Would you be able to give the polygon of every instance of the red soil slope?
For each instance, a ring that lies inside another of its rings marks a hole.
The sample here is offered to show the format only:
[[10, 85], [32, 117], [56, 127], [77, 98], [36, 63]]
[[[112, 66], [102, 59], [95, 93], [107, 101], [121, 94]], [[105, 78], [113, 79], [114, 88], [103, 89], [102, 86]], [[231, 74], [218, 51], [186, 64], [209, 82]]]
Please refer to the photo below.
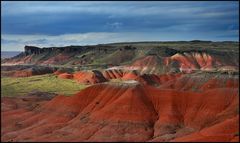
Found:
[[92, 84], [99, 83], [107, 81], [104, 76], [103, 76], [101, 72], [97, 71], [80, 71], [73, 74], [73, 79], [77, 80], [78, 82], [88, 84]]
[[22, 58], [20, 59], [22, 60], [17, 59], [13, 59], [8, 61], [3, 64], [8, 65], [15, 65], [29, 63], [33, 60], [32, 59], [33, 55], [29, 55], [27, 56], [26, 56]]
[[64, 73], [58, 70], [56, 71], [52, 74], [57, 75], [63, 74]]
[[151, 55], [152, 56], [146, 56], [137, 60], [132, 64], [129, 66], [125, 66], [130, 69], [139, 70], [139, 71], [141, 74], [148, 73], [148, 74], [155, 73], [156, 71], [156, 67], [159, 67], [161, 65], [162, 61], [159, 57]]
[[68, 79], [72, 79], [73, 77], [73, 75], [68, 73], [63, 73], [58, 75], [59, 78]]
[[238, 111], [239, 105], [238, 97], [239, 98], [238, 90], [231, 82], [227, 83], [228, 87], [207, 89], [200, 92], [186, 91], [181, 91], [173, 89], [163, 89], [141, 84], [137, 82], [125, 82], [127, 83], [97, 84], [89, 87], [70, 97], [60, 95], [47, 102], [45, 101], [34, 108], [30, 106], [32, 102], [24, 100], [20, 102], [28, 102], [25, 107], [18, 106], [19, 103], [14, 100], [3, 98], [2, 103], [3, 108], [1, 113], [3, 118], [2, 122], [2, 141], [96, 141], [235, 141], [239, 141], [239, 125], [238, 127], [239, 115]]
[[136, 79], [136, 80], [146, 85], [161, 85], [166, 83], [166, 82], [175, 80], [182, 76], [182, 74], [164, 74], [160, 75], [150, 74], [144, 74], [140, 76]]
[[128, 80], [132, 80], [137, 78], [138, 76], [138, 74], [133, 70], [134, 71], [130, 70], [114, 69], [108, 69], [110, 70], [105, 70], [103, 71], [103, 75], [106, 79], [110, 80], [111, 79], [117, 79]]
[[77, 80], [80, 83], [89, 84], [93, 84], [98, 83], [105, 82], [112, 79], [132, 80], [134, 80], [138, 78], [138, 74], [134, 71], [124, 71], [120, 69], [115, 69], [113, 70], [104, 70], [103, 72], [95, 70], [91, 71], [80, 71], [73, 74], [72, 75], [67, 73], [62, 73], [58, 71], [54, 72], [54, 74], [61, 78], [65, 78]]
[[148, 67], [155, 67], [159, 64], [157, 63], [158, 59], [157, 56], [147, 56], [143, 58], [136, 61], [132, 64], [132, 66], [143, 67], [147, 66]]
[[193, 91], [203, 91], [215, 88], [237, 88], [238, 90], [239, 84], [239, 80], [238, 76], [231, 76], [222, 74], [220, 75], [213, 75], [205, 74], [207, 75], [197, 74], [192, 74], [190, 75], [186, 74], [188, 75], [183, 75], [177, 78], [164, 82], [165, 83], [160, 86], [161, 89], [168, 89], [182, 91], [190, 90]]
[[108, 79], [113, 79], [122, 78], [124, 74], [124, 71], [120, 69], [115, 69], [111, 70], [105, 70], [103, 71], [103, 75], [106, 79], [110, 80]]
[[186, 52], [182, 53], [178, 53], [170, 57], [166, 57], [164, 60], [165, 65], [169, 65], [171, 62], [175, 61], [178, 63], [180, 71], [186, 73], [190, 73], [195, 70], [203, 70], [207, 71], [216, 70], [216, 69], [221, 71], [228, 70], [237, 71], [239, 66], [233, 63], [232, 63], [226, 59], [222, 60], [221, 58], [215, 57], [207, 53], [191, 52]]
[[127, 73], [126, 71], [121, 79], [126, 80], [134, 80], [138, 78], [138, 74], [136, 72], [132, 71], [128, 71]]
[[58, 53], [58, 55], [48, 59], [48, 60], [41, 62], [43, 64], [58, 64], [64, 62], [62, 61], [67, 61], [71, 56], [71, 54], [60, 53], [59, 55]]

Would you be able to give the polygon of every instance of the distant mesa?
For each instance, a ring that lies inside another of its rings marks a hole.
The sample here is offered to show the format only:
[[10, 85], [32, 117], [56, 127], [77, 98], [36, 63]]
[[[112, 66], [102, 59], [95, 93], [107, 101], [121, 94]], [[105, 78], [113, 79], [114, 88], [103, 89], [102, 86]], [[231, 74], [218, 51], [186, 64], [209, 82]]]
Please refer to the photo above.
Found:
[[[22, 53], [12, 58], [3, 60], [2, 65], [36, 64], [47, 65], [63, 65], [71, 67], [92, 69], [100, 67], [100, 68], [119, 67], [124, 67], [124, 69], [137, 70], [141, 74], [148, 73], [152, 74], [156, 73], [175, 72], [189, 73], [197, 71], [228, 71], [228, 67], [231, 72], [238, 72], [239, 61], [235, 60], [239, 58], [238, 43], [236, 42], [217, 42], [195, 40], [188, 42], [185, 41], [181, 42], [145, 42], [121, 43], [105, 44], [85, 46], [73, 46], [40, 48], [35, 46], [24, 46], [25, 51]], [[226, 46], [230, 46], [226, 51], [221, 47], [226, 47]]]

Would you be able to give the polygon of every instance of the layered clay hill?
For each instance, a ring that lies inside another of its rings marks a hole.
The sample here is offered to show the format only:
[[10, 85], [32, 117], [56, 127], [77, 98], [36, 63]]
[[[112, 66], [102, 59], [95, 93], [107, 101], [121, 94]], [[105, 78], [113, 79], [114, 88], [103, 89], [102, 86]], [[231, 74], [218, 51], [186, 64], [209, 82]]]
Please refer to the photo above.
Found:
[[89, 68], [87, 69], [98, 68], [107, 68], [115, 66], [123, 66], [125, 68], [140, 70], [140, 74], [148, 73], [152, 73], [181, 72], [189, 73], [195, 70], [199, 70], [216, 71], [216, 70], [223, 71], [228, 70], [235, 71], [239, 71], [239, 55], [238, 42], [222, 42], [200, 41], [192, 41], [188, 42], [153, 42], [121, 43], [86, 46], [76, 46], [56, 47], [42, 48], [31, 46], [25, 46], [25, 51], [18, 55], [12, 58], [3, 60], [1, 65], [20, 65], [18, 64], [50, 65], [70, 67], [81, 69]]
[[[70, 97], [59, 95], [51, 100], [32, 96], [28, 96], [11, 100], [11, 98], [4, 98], [2, 101], [2, 140], [5, 141], [192, 141], [239, 141], [239, 101], [238, 77], [226, 75], [212, 77], [208, 75], [207, 81], [199, 83], [193, 81], [197, 79], [200, 81], [203, 77], [201, 74], [191, 75], [186, 75], [176, 76], [158, 88], [140, 83], [139, 81], [130, 80], [120, 83], [102, 83], [91, 86]], [[173, 83], [174, 86], [165, 86]], [[187, 82], [180, 82], [183, 80]]]
[[124, 142], [129, 141], [152, 142], [215, 142], [219, 141], [228, 142], [239, 142], [239, 51], [237, 42], [190, 41], [192, 42], [163, 42], [121, 43], [91, 46], [78, 46], [43, 48], [25, 46], [25, 51], [18, 56], [2, 61], [5, 71], [27, 71], [33, 64], [42, 68], [33, 67], [31, 71], [38, 70], [53, 74], [60, 78], [75, 80], [82, 84], [91, 85], [71, 96], [58, 95], [54, 96], [29, 94], [21, 97], [1, 97], [1, 141], [53, 141], [57, 142], [90, 141], [111, 141]]

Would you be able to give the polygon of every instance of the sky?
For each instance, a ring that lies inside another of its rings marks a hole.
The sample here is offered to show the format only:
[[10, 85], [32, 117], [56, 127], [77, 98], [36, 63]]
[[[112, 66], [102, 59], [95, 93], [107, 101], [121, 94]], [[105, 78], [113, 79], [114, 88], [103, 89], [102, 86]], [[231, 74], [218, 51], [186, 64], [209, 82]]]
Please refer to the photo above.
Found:
[[88, 45], [121, 42], [150, 41], [179, 41], [200, 40], [223, 41], [239, 41], [239, 2], [235, 1], [193, 1], [189, 2], [179, 1], [151, 1], [153, 2], [141, 1], [93, 1], [40, 1], [31, 2], [25, 1], [6, 1], [1, 3], [1, 51], [23, 51], [25, 45], [30, 45], [42, 47], [76, 45]]

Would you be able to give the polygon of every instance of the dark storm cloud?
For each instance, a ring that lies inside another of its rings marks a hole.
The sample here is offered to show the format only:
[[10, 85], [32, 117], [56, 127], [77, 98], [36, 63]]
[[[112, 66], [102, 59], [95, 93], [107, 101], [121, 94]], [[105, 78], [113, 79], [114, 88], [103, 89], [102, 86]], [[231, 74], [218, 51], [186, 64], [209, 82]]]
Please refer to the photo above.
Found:
[[[140, 40], [144, 39], [144, 35], [149, 40], [149, 33], [152, 33], [152, 38], [154, 41], [156, 35], [162, 37], [167, 35], [169, 36], [168, 40], [189, 40], [193, 37], [198, 39], [219, 40], [237, 40], [239, 36], [238, 31], [239, 33], [239, 12], [239, 2], [218, 2], [214, 1], [204, 2], [150, 2], [69, 2], [65, 1], [59, 2], [45, 2], [2, 2], [2, 35], [49, 35], [55, 36], [67, 34], [101, 33], [136, 33], [136, 35], [142, 34]], [[132, 40], [137, 40], [139, 36], [133, 36]], [[176, 38], [175, 39], [171, 39], [172, 35]], [[45, 39], [44, 36], [39, 39]], [[46, 41], [41, 41], [45, 44], [46, 44]]]

